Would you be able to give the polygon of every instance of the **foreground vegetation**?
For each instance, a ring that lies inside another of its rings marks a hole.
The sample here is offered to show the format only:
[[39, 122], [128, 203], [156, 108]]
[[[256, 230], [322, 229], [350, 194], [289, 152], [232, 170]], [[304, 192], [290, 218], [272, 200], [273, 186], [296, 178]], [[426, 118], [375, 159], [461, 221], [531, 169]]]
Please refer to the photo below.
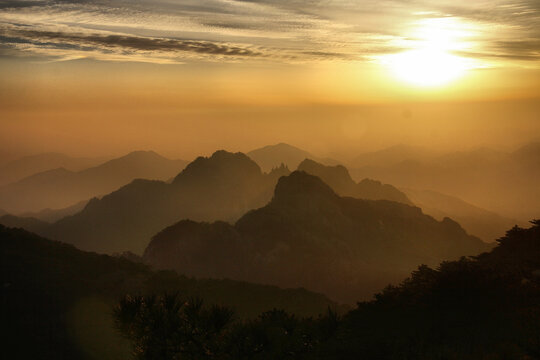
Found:
[[81, 251], [70, 245], [46, 239], [21, 229], [6, 228], [0, 225], [0, 274], [1, 286], [0, 329], [3, 335], [2, 358], [11, 359], [125, 359], [130, 356], [131, 346], [114, 327], [112, 308], [125, 293], [149, 294], [168, 292], [176, 292], [235, 309], [236, 317], [246, 319], [273, 308], [283, 308], [289, 312], [305, 316], [315, 315], [336, 304], [324, 296], [301, 289], [288, 289], [229, 280], [195, 279], [179, 275], [172, 271], [153, 271], [145, 265], [122, 258]]
[[406, 280], [398, 286], [389, 286], [371, 301], [359, 303], [356, 308], [341, 316], [330, 310], [320, 317], [299, 317], [281, 310], [266, 311], [253, 320], [243, 320], [235, 316], [231, 309], [223, 306], [204, 306], [202, 301], [174, 295], [125, 296], [115, 310], [116, 325], [134, 345], [134, 355], [140, 359], [408, 359], [535, 359], [540, 357], [540, 220], [535, 220], [529, 229], [515, 227], [499, 240], [496, 248], [479, 256], [443, 263], [436, 269], [422, 265]]

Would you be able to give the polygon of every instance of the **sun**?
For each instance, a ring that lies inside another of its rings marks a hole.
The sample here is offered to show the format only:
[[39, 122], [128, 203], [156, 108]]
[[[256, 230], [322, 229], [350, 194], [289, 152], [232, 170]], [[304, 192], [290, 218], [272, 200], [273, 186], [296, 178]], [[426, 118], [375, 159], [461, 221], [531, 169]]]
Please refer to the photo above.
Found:
[[387, 64], [390, 68], [392, 72], [398, 79], [414, 85], [423, 86], [437, 86], [446, 84], [463, 76], [467, 69], [467, 64], [463, 59], [450, 53], [436, 49], [427, 48], [423, 49], [413, 50], [389, 56], [387, 60]]
[[466, 26], [452, 18], [442, 18], [438, 19], [428, 19], [418, 24], [408, 37], [412, 39], [400, 44], [412, 49], [400, 53], [382, 56], [382, 62], [391, 72], [398, 79], [413, 85], [425, 87], [439, 86], [447, 84], [462, 77], [471, 67], [471, 62], [467, 59], [454, 54], [454, 52], [465, 49], [469, 45], [462, 39], [470, 34]]

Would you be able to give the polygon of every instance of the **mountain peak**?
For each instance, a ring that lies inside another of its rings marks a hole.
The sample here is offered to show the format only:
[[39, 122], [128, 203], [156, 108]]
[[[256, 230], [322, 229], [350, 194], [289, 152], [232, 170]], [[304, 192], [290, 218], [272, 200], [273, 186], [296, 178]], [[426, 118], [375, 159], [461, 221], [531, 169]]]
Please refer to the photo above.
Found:
[[252, 160], [248, 156], [241, 152], [233, 153], [223, 150], [218, 150], [209, 157], [199, 157], [189, 164], [186, 167], [173, 181], [173, 185], [188, 179], [221, 178], [225, 179], [236, 174], [240, 174], [246, 178], [262, 175], [260, 167]]
[[265, 146], [259, 149], [253, 150], [252, 152], [260, 151], [265, 150], [269, 150], [271, 149], [276, 150], [293, 151], [297, 151], [306, 153], [308, 152], [292, 145], [282, 142], [279, 143]]
[[302, 171], [294, 171], [288, 176], [284, 176], [280, 178], [275, 188], [274, 197], [272, 201], [273, 204], [285, 204], [311, 202], [318, 200], [331, 201], [339, 198], [337, 194], [326, 184], [319, 178]]
[[283, 163], [291, 169], [295, 169], [302, 160], [313, 157], [310, 153], [306, 151], [285, 143], [278, 143], [280, 144], [270, 145], [250, 151], [246, 154], [261, 166], [262, 170], [266, 172], [271, 171], [271, 169]]
[[355, 184], [348, 171], [343, 165], [337, 165], [333, 166], [325, 165], [310, 159], [306, 159], [298, 165], [298, 170], [307, 172], [308, 173], [320, 177], [325, 182], [334, 188], [338, 193], [342, 190], [355, 185]]
[[119, 158], [120, 159], [151, 159], [156, 158], [163, 159], [164, 157], [154, 151], [150, 150], [138, 150], [130, 152], [126, 155]]
[[96, 169], [104, 169], [115, 168], [119, 166], [140, 166], [144, 164], [150, 164], [155, 163], [166, 162], [171, 161], [153, 151], [146, 151], [141, 150], [137, 151], [133, 151], [123, 156], [116, 158], [110, 160], [102, 164], [95, 167], [82, 170], [88, 172], [96, 171]]

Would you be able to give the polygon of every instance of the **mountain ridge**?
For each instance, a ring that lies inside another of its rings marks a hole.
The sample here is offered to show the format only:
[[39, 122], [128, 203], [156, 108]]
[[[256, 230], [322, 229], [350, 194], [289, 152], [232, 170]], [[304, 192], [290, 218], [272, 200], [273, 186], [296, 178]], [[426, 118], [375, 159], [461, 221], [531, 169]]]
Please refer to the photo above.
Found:
[[51, 169], [30, 176], [0, 188], [0, 204], [7, 211], [12, 213], [35, 212], [48, 208], [64, 208], [83, 200], [96, 196], [100, 196], [112, 191], [136, 178], [140, 177], [165, 179], [178, 172], [186, 165], [184, 160], [170, 160], [163, 157], [154, 152], [136, 151], [119, 158], [113, 159], [99, 165], [75, 172], [62, 168]]
[[273, 168], [278, 167], [282, 164], [286, 165], [289, 169], [296, 169], [300, 163], [307, 158], [316, 160], [319, 162], [331, 165], [338, 164], [337, 160], [326, 158], [321, 158], [314, 155], [307, 151], [286, 143], [282, 142], [274, 145], [267, 145], [261, 148], [255, 149], [248, 152], [245, 154], [256, 162], [261, 167], [264, 172], [268, 172]]
[[365, 199], [378, 200], [382, 199], [394, 201], [410, 205], [414, 205], [405, 194], [393, 186], [388, 184], [383, 184], [379, 181], [366, 178], [357, 183], [351, 177], [347, 168], [342, 165], [329, 166], [321, 164], [311, 159], [306, 159], [298, 165], [298, 170], [307, 172], [318, 177], [333, 188], [334, 190], [342, 196], [348, 196]]
[[44, 232], [43, 235], [74, 244], [82, 249], [108, 253], [113, 252], [131, 251], [140, 255], [147, 244], [149, 238], [160, 230], [184, 218], [189, 218], [200, 221], [229, 220], [233, 221], [249, 210], [263, 205], [270, 199], [274, 185], [277, 180], [276, 176], [271, 174], [263, 174], [255, 162], [242, 153], [231, 153], [224, 151], [218, 151], [209, 157], [199, 157], [187, 166], [170, 184], [160, 181], [138, 179], [99, 199], [92, 199], [80, 213], [61, 219]]
[[6, 185], [37, 173], [52, 169], [63, 167], [71, 171], [79, 171], [89, 167], [96, 166], [105, 160], [102, 158], [95, 158], [73, 157], [59, 153], [50, 152], [27, 156], [22, 157], [11, 161], [5, 164], [0, 167], [0, 186]]
[[428, 154], [428, 160], [405, 156], [398, 161], [384, 164], [375, 162], [363, 165], [359, 165], [350, 169], [351, 173], [355, 179], [367, 178], [374, 178], [401, 188], [429, 189], [465, 200], [467, 202], [499, 214], [507, 218], [516, 219], [523, 223], [537, 216], [540, 210], [540, 204], [536, 199], [540, 198], [540, 188], [538, 184], [540, 180], [540, 145], [536, 143], [531, 143], [511, 152], [504, 152], [482, 148], [444, 154]]
[[443, 260], [479, 253], [490, 248], [487, 244], [469, 235], [455, 222], [447, 218], [440, 222], [426, 215], [417, 207], [385, 200], [365, 200], [339, 196], [319, 178], [301, 171], [280, 178], [271, 201], [266, 206], [249, 211], [233, 225], [225, 223], [199, 223], [187, 220], [181, 221], [155, 235], [144, 252], [143, 259], [148, 263], [163, 269], [172, 269], [195, 276], [234, 277], [245, 280], [287, 286], [301, 286], [333, 296], [342, 301], [353, 301], [368, 296], [388, 283], [398, 281], [419, 263], [435, 264]]

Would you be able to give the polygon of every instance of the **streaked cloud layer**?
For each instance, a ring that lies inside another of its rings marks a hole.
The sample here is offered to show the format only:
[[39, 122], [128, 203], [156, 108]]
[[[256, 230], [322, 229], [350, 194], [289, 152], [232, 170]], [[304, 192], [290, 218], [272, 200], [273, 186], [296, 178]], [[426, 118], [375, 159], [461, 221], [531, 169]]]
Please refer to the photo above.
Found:
[[540, 60], [540, 2], [536, 0], [453, 1], [391, 0], [185, 0], [181, 1], [153, 0], [124, 1], [74, 0], [40, 1], [32, 0], [0, 0], [0, 54], [5, 57], [36, 57], [48, 60], [66, 60], [82, 58], [115, 61], [136, 61], [156, 63], [178, 63], [208, 61], [217, 62], [259, 61], [285, 63], [353, 61], [376, 61], [386, 55], [414, 49], [429, 40], [432, 31], [444, 32], [438, 38], [452, 37], [445, 50], [474, 61], [472, 66], [487, 67], [500, 65], [538, 68]]

